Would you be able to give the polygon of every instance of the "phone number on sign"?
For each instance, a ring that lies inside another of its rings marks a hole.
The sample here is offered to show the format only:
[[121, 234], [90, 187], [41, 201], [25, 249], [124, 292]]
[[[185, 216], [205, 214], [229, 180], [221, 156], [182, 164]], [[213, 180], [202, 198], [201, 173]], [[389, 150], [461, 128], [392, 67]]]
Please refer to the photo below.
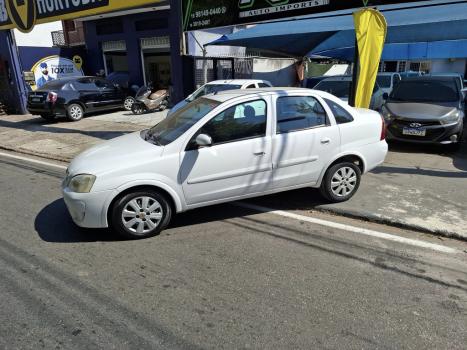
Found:
[[220, 15], [224, 14], [227, 12], [227, 8], [225, 7], [216, 7], [218, 8], [205, 9], [207, 10], [196, 11], [191, 14], [192, 19], [196, 18], [209, 17], [207, 16]]

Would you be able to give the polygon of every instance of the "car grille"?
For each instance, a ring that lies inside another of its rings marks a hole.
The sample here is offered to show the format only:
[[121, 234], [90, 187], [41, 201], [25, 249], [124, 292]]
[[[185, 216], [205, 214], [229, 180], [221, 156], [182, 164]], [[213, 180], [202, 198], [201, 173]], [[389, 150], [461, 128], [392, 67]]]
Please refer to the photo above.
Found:
[[420, 121], [412, 120], [412, 121], [400, 119], [395, 119], [393, 122], [393, 124], [397, 124], [403, 127], [410, 127], [411, 124], [416, 123], [421, 125], [420, 127], [434, 126], [438, 126], [442, 124], [438, 121]]

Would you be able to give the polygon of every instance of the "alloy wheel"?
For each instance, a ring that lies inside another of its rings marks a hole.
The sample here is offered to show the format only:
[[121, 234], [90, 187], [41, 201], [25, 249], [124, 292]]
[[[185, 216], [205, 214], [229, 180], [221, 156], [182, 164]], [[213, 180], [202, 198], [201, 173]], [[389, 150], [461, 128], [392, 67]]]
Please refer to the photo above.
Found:
[[77, 120], [81, 119], [82, 117], [83, 112], [80, 106], [74, 105], [70, 107], [69, 114], [72, 119]]
[[132, 98], [126, 98], [124, 102], [124, 107], [127, 111], [131, 111], [134, 101], [134, 99]]
[[130, 200], [124, 207], [121, 217], [123, 225], [131, 232], [137, 235], [143, 235], [155, 229], [160, 223], [163, 217], [163, 210], [161, 204], [154, 198], [147, 196], [139, 197]]
[[338, 197], [345, 197], [352, 193], [355, 189], [357, 184], [357, 175], [353, 168], [347, 167], [342, 167], [337, 170], [332, 177], [331, 182], [331, 189], [334, 195]]

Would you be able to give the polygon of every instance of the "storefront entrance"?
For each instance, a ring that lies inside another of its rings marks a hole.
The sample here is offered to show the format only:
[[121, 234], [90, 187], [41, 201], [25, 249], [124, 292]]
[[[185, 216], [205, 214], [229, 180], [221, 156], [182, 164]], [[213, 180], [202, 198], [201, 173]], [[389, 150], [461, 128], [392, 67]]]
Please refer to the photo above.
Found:
[[171, 84], [171, 68], [170, 45], [168, 37], [154, 37], [152, 38], [145, 38], [141, 39], [141, 56], [142, 56], [144, 80], [145, 84], [152, 82], [156, 88], [162, 88], [167, 89]]
[[105, 72], [106, 76], [113, 72], [129, 72], [129, 67], [125, 41], [109, 41], [102, 43], [102, 50], [104, 58]]

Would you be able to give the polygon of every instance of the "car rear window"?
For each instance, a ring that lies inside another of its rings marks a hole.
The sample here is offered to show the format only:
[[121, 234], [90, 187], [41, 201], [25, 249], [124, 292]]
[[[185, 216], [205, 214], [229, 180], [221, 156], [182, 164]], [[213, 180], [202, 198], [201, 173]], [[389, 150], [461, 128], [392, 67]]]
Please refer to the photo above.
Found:
[[388, 76], [378, 76], [377, 78], [377, 82], [379, 86], [385, 88], [389, 88], [391, 85], [391, 76], [387, 75]]
[[409, 102], [422, 102], [426, 103], [447, 102], [456, 102], [460, 99], [456, 84], [453, 78], [452, 80], [424, 80], [416, 81], [404, 80], [399, 83], [392, 93], [390, 99], [394, 101]]

